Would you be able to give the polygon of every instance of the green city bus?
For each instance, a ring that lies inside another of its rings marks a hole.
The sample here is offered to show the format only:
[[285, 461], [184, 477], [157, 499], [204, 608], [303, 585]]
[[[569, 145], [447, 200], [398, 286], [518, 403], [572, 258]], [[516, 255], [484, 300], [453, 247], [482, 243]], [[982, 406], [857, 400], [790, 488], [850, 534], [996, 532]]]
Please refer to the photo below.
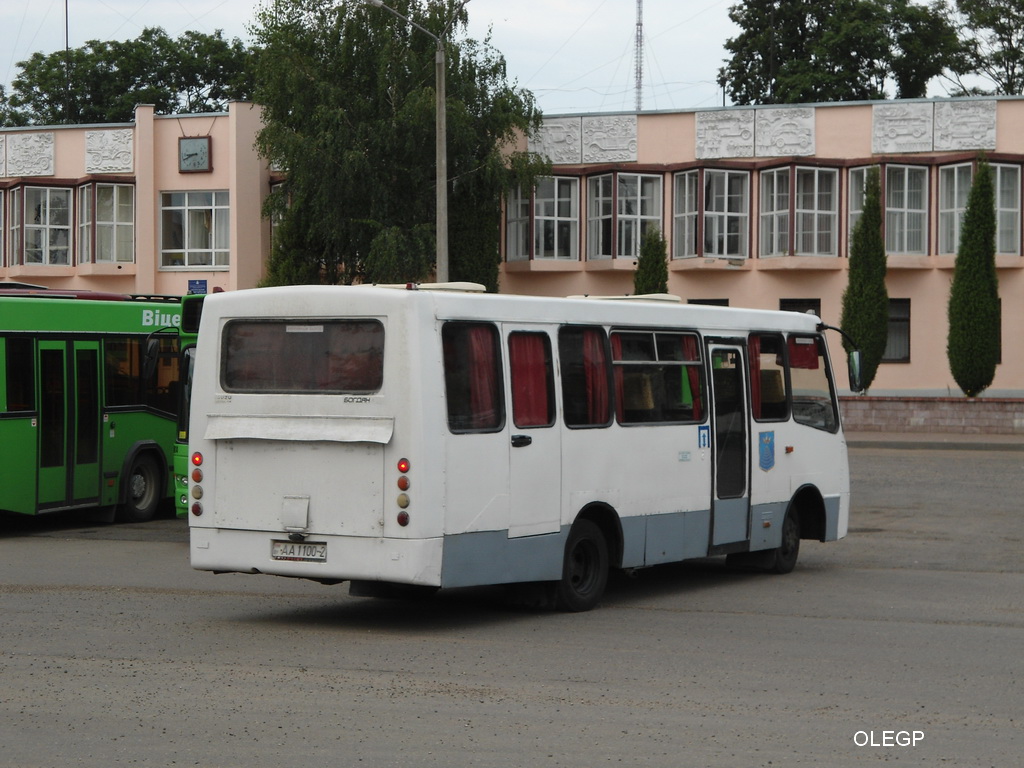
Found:
[[180, 297], [139, 297], [81, 291], [64, 291], [0, 284], [0, 441], [6, 458], [0, 464], [0, 510], [29, 515], [70, 510], [91, 510], [109, 519], [138, 522], [151, 519], [172, 491], [171, 467], [179, 402], [179, 341]]

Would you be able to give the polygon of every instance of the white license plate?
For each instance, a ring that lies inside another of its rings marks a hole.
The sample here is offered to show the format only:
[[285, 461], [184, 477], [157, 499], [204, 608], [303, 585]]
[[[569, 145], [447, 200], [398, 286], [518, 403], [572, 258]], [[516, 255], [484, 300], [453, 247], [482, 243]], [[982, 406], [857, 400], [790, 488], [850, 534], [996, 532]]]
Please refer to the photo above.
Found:
[[272, 544], [271, 558], [275, 560], [282, 561], [309, 562], [326, 562], [327, 556], [327, 542], [298, 542], [274, 540]]

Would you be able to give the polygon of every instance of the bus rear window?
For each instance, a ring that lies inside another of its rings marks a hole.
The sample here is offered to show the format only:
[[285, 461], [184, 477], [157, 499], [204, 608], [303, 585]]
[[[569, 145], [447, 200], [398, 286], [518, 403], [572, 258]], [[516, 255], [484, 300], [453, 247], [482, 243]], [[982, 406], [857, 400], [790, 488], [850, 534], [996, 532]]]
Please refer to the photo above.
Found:
[[352, 393], [365, 394], [380, 391], [383, 380], [384, 327], [376, 320], [301, 320], [231, 321], [224, 327], [222, 355], [222, 385], [225, 391], [272, 393]]

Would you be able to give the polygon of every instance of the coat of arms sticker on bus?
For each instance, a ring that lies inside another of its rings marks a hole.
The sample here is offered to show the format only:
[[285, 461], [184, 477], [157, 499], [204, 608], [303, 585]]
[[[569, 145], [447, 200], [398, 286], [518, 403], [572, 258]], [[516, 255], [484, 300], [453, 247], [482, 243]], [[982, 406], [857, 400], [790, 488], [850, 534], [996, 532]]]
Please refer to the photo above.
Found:
[[770, 471], [775, 466], [775, 435], [773, 431], [759, 433], [759, 468], [765, 471]]

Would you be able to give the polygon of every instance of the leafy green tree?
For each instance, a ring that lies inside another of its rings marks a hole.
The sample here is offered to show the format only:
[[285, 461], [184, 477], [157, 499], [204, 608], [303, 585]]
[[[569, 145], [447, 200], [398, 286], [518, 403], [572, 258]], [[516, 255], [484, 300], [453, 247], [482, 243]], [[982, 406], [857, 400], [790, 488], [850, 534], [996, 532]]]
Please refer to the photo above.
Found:
[[[287, 172], [284, 183], [269, 197], [266, 211], [282, 222], [289, 237], [277, 237], [266, 282], [384, 282], [421, 280], [429, 276], [435, 260], [435, 39], [379, 8], [350, 0], [277, 0], [259, 12], [253, 31], [261, 50], [256, 69], [254, 100], [263, 107], [264, 126], [256, 142], [262, 154]], [[504, 58], [488, 44], [465, 39], [445, 44], [450, 280], [473, 280], [497, 289], [501, 195], [516, 185], [529, 186], [550, 167], [534, 155], [507, 152], [516, 135], [537, 130], [541, 118], [530, 93], [507, 83]], [[417, 24], [448, 41], [466, 25], [466, 10], [456, 0], [397, 0], [390, 6]]]
[[137, 39], [125, 41], [88, 41], [83, 47], [46, 54], [38, 52], [21, 62], [7, 101], [6, 125], [127, 122], [133, 120], [135, 105], [152, 103], [159, 114], [223, 111], [229, 100], [249, 98], [249, 73], [252, 54], [238, 39], [227, 42], [219, 31], [212, 35], [190, 31], [173, 40], [161, 28], [146, 28]]
[[[994, 93], [998, 95], [1019, 95], [1024, 93], [1024, 4], [1019, 0], [955, 0], [961, 26], [961, 35], [964, 45], [968, 48], [971, 64], [967, 71], [979, 74], [994, 85]], [[981, 92], [976, 88], [961, 87], [962, 92]]]
[[948, 306], [948, 324], [947, 355], [954, 380], [967, 397], [976, 397], [992, 383], [999, 356], [1000, 315], [995, 255], [996, 221], [993, 177], [990, 165], [981, 158], [973, 180], [964, 216]]
[[905, 0], [834, 0], [825, 3], [812, 0], [749, 0], [731, 7], [729, 17], [740, 27], [741, 33], [724, 44], [731, 56], [719, 73], [719, 82], [735, 104], [774, 104], [873, 99], [886, 98], [886, 81], [894, 81], [900, 98], [924, 97], [928, 82], [953, 65], [962, 64], [961, 47], [942, 0], [924, 7]]
[[[882, 214], [879, 170], [877, 166], [868, 171], [865, 188], [864, 208], [852, 232], [849, 255], [848, 284], [843, 294], [840, 326], [853, 340], [861, 351], [863, 388], [867, 391], [875, 376], [887, 345], [889, 304], [885, 282], [887, 263], [882, 231]], [[850, 352], [854, 346], [844, 338], [844, 347]]]
[[668, 293], [667, 245], [665, 239], [659, 229], [655, 227], [650, 227], [643, 233], [636, 271], [634, 275], [634, 294]]

